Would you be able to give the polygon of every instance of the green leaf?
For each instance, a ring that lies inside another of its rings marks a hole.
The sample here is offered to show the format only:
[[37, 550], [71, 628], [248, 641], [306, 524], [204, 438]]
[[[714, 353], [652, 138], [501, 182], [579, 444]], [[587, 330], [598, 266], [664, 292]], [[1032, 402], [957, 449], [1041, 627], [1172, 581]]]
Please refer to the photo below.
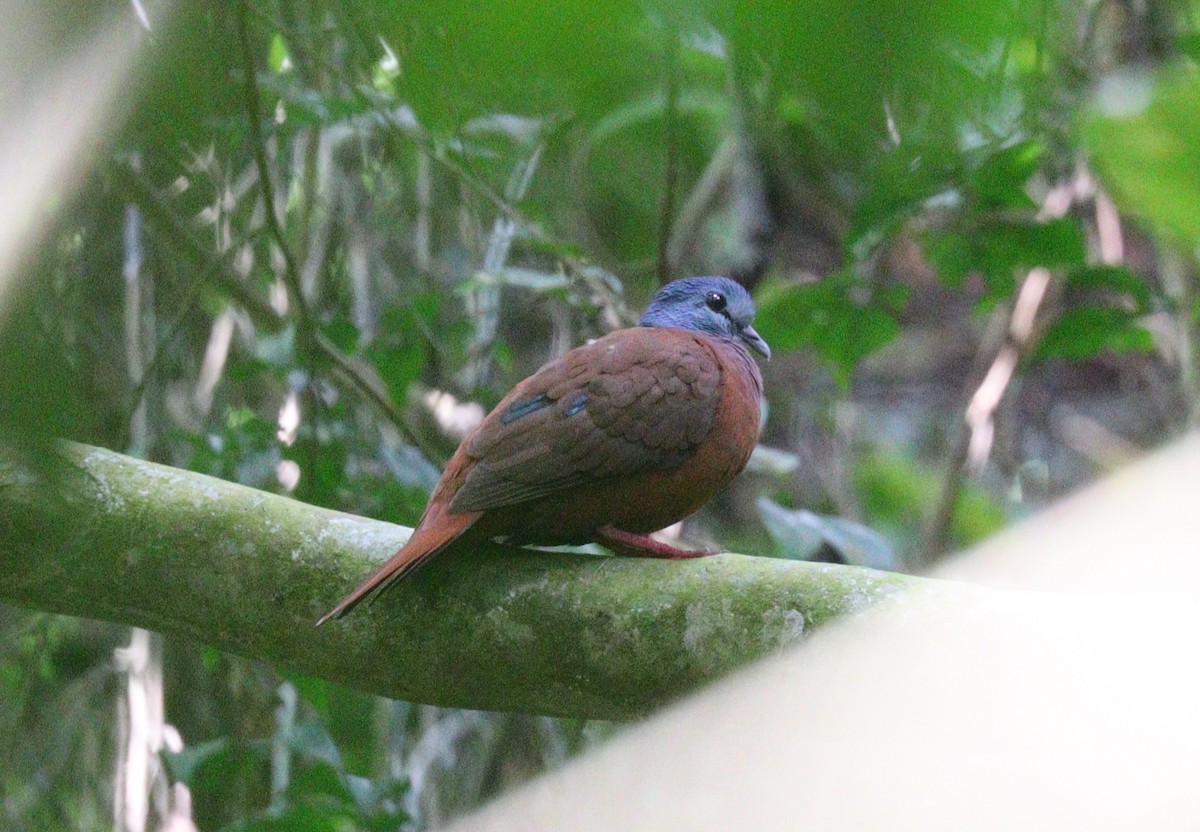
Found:
[[336, 806], [343, 811], [356, 809], [353, 796], [344, 781], [340, 766], [322, 761], [309, 764], [299, 764], [293, 769], [292, 778], [287, 787], [287, 794], [298, 804], [307, 804]]
[[1093, 107], [1082, 120], [1079, 128], [1084, 142], [1092, 154], [1100, 175], [1124, 210], [1140, 215], [1152, 225], [1190, 247], [1200, 241], [1200, 81], [1194, 72], [1169, 68], [1152, 75], [1143, 74], [1112, 76], [1102, 85]]
[[[935, 503], [943, 485], [943, 473], [927, 467], [913, 459], [891, 451], [875, 450], [864, 455], [855, 465], [854, 486], [872, 526], [903, 547], [917, 544], [918, 531], [926, 520], [927, 508]], [[951, 536], [956, 546], [967, 546], [994, 534], [1009, 522], [995, 498], [977, 484], [966, 483], [959, 493], [952, 515]]]
[[1059, 358], [1078, 360], [1091, 358], [1103, 353], [1148, 352], [1154, 347], [1151, 334], [1140, 325], [1140, 316], [1128, 310], [1106, 306], [1086, 306], [1065, 311], [1046, 332], [1039, 343], [1037, 353], [1038, 359]]
[[289, 71], [292, 67], [290, 55], [283, 37], [279, 32], [275, 32], [272, 36], [268, 53], [268, 65], [272, 73], [280, 74]]
[[960, 288], [976, 265], [975, 250], [968, 236], [952, 231], [946, 231], [927, 234], [922, 241], [922, 248], [927, 258], [934, 267], [940, 280], [951, 288]]
[[250, 440], [269, 441], [273, 439], [275, 435], [276, 427], [274, 423], [261, 417], [253, 410], [247, 407], [229, 407], [225, 414], [225, 428], [229, 435], [236, 435], [239, 440]]
[[897, 568], [898, 560], [893, 546], [883, 535], [868, 527], [841, 517], [819, 515], [803, 509], [788, 509], [765, 497], [759, 497], [756, 505], [770, 535], [786, 559], [809, 560], [816, 556], [824, 544], [832, 547], [847, 564], [889, 570]]
[[1181, 52], [1189, 57], [1194, 61], [1200, 61], [1200, 33], [1192, 32], [1176, 36], [1176, 46]]
[[982, 245], [999, 249], [995, 260], [1006, 266], [1010, 263], [1017, 267], [1026, 268], [1041, 266], [1049, 268], [1068, 267], [1083, 263], [1087, 257], [1084, 234], [1078, 222], [1072, 218], [1064, 218], [1043, 222], [1013, 222], [982, 229]]
[[875, 154], [889, 136], [888, 120], [894, 120], [900, 146], [944, 144], [949, 147], [973, 109], [995, 95], [989, 76], [966, 64], [962, 55], [985, 55], [1006, 37], [1012, 37], [1019, 16], [1008, 13], [1005, 5], [974, 0], [949, 3], [918, 3], [884, 0], [865, 6], [852, 6], [836, 0], [736, 0], [732, 3], [712, 4], [714, 24], [731, 42], [733, 59], [741, 64], [744, 72], [766, 75], [771, 86], [795, 92], [802, 108], [815, 112], [837, 132], [839, 151], [860, 159]]
[[861, 288], [853, 277], [845, 273], [837, 273], [815, 283], [799, 285], [769, 285], [759, 292], [756, 327], [773, 349], [784, 350], [810, 347], [831, 364], [840, 382], [847, 385], [851, 373], [861, 359], [891, 342], [899, 331], [898, 323], [892, 315], [877, 305], [858, 301], [853, 297], [855, 290]]
[[361, 335], [358, 329], [346, 314], [337, 313], [329, 321], [320, 325], [320, 331], [341, 351], [347, 353], [353, 353], [357, 351]]
[[1152, 303], [1152, 291], [1146, 279], [1136, 274], [1126, 267], [1106, 265], [1084, 267], [1073, 270], [1067, 276], [1066, 289], [1101, 290], [1117, 296], [1130, 298], [1138, 312], [1148, 312]]
[[921, 151], [932, 152], [930, 148], [918, 148], [905, 146], [878, 158], [866, 177], [866, 191], [857, 202], [853, 211], [845, 245], [856, 260], [866, 259], [877, 244], [893, 235], [909, 217], [918, 212], [925, 201], [948, 187], [945, 167], [935, 159], [931, 159]]
[[[77, 438], [103, 435], [100, 415], [106, 411], [91, 400], [98, 389], [93, 370], [71, 344], [71, 338], [64, 338], [55, 323], [78, 313], [66, 311], [54, 296], [54, 281], [39, 277], [0, 299], [0, 406], [0, 439], [25, 444], [28, 452], [40, 457], [46, 449], [37, 446], [48, 437]], [[64, 332], [70, 332], [70, 324], [63, 322]]]
[[393, 401], [403, 401], [409, 385], [419, 377], [427, 359], [428, 347], [421, 332], [422, 327], [435, 332], [438, 325], [436, 319], [437, 306], [424, 296], [417, 296], [415, 305], [392, 306], [384, 311], [379, 328], [379, 336], [365, 351], [366, 356], [374, 366], [385, 383]]
[[[623, 258], [631, 260], [655, 256], [666, 153], [664, 140], [666, 96], [658, 91], [614, 106], [589, 132], [586, 147], [586, 197], [596, 228]], [[681, 89], [673, 126], [677, 136], [674, 161], [680, 194], [685, 194], [702, 175], [720, 141], [729, 133], [729, 101], [724, 89]]]
[[332, 95], [304, 86], [297, 74], [280, 75], [263, 75], [259, 83], [262, 88], [276, 93], [283, 104], [288, 121], [301, 125], [327, 125], [344, 121], [363, 114], [376, 112], [385, 105], [378, 95], [366, 95], [360, 90], [353, 90], [345, 95]]
[[255, 383], [262, 379], [283, 380], [286, 376], [289, 368], [251, 356], [244, 356], [228, 362], [225, 373], [226, 377], [229, 381], [240, 383]]
[[297, 673], [289, 673], [285, 675], [287, 679], [296, 689], [301, 698], [318, 714], [324, 719], [328, 719], [333, 686], [325, 680]]
[[393, 401], [402, 401], [410, 384], [418, 378], [425, 363], [425, 350], [416, 344], [407, 344], [396, 348], [373, 346], [367, 350], [367, 355], [383, 380]]
[[[232, 130], [224, 133], [217, 124], [232, 125], [244, 116], [241, 95], [240, 57], [232, 14], [207, 4], [181, 4], [168, 15], [160, 15], [168, 24], [154, 32], [156, 58], [147, 65], [154, 70], [143, 73], [145, 83], [137, 85], [142, 90], [138, 106], [130, 107], [130, 118], [123, 131], [129, 145], [143, 154], [153, 148], [162, 157], [183, 159], [190, 155], [187, 149], [199, 149], [214, 143], [223, 147], [226, 139], [235, 144], [241, 137]], [[146, 153], [153, 160], [155, 153]]]
[[985, 302], [1008, 297], [1015, 290], [1017, 273], [1038, 266], [1050, 268], [1080, 268], [1086, 261], [1085, 237], [1078, 221], [1073, 218], [1064, 218], [1043, 223], [1032, 220], [994, 222], [977, 227], [930, 233], [923, 239], [923, 249], [944, 282], [952, 287], [960, 286], [968, 274], [977, 273], [983, 277], [987, 288]]
[[1087, 359], [1103, 353], [1146, 352], [1153, 348], [1152, 335], [1142, 326], [1141, 319], [1154, 307], [1154, 294], [1146, 280], [1124, 267], [1101, 265], [1074, 269], [1069, 273], [1065, 284], [1068, 307], [1041, 337], [1036, 353], [1039, 358]]
[[608, 110], [612, 103], [658, 80], [661, 66], [656, 39], [646, 37], [646, 16], [640, 5], [611, 0], [566, 0], [555, 5], [551, 14], [540, 0], [510, 0], [504, 3], [464, 3], [459, 0], [425, 0], [419, 3], [374, 4], [368, 8], [374, 19], [368, 23], [395, 51], [400, 70], [392, 81], [399, 97], [413, 106], [421, 123], [428, 129], [448, 134], [476, 116], [499, 112], [526, 115], [569, 112], [587, 116]]
[[1022, 141], [986, 156], [970, 179], [972, 190], [984, 209], [998, 209], [1017, 210], [1034, 208], [1035, 204], [1025, 191], [1025, 185], [1041, 163], [1044, 153], [1044, 147], [1036, 141]]
[[232, 828], [238, 832], [342, 832], [355, 827], [345, 810], [337, 803], [326, 801], [311, 801], [287, 807], [277, 815], [260, 817], [236, 825]]

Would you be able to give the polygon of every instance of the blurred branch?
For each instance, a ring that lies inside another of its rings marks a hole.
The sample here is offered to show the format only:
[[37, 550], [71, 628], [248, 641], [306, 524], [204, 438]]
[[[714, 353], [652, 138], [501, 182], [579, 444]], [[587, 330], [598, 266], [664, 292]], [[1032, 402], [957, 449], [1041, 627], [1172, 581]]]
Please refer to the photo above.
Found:
[[316, 331], [313, 346], [342, 378], [376, 406], [388, 421], [392, 423], [406, 441], [417, 449], [431, 462], [441, 459], [441, 452], [425, 438], [422, 432], [414, 428], [405, 414], [395, 407], [383, 384], [373, 369], [353, 356], [347, 355], [338, 349], [322, 332]]
[[[415, 146], [421, 156], [435, 163], [454, 177], [472, 192], [490, 204], [499, 214], [513, 222], [518, 233], [527, 235], [540, 242], [560, 244], [537, 223], [530, 219], [503, 194], [480, 176], [452, 158], [443, 147], [431, 138], [416, 120], [415, 113], [406, 105], [390, 108], [356, 90], [355, 94], [362, 100], [371, 105], [374, 111], [371, 123], [380, 125], [385, 129]], [[352, 79], [345, 78], [347, 85], [353, 86]]]
[[[992, 355], [987, 370], [979, 380], [972, 380], [970, 387], [974, 391], [967, 402], [959, 435], [949, 459], [938, 502], [927, 522], [914, 556], [915, 566], [928, 566], [947, 550], [953, 515], [964, 473], [980, 476], [991, 453], [995, 430], [995, 415], [1009, 388], [1020, 361], [1037, 342], [1039, 334], [1036, 329], [1037, 317], [1052, 283], [1052, 273], [1044, 267], [1038, 266], [1028, 272], [1016, 293], [1003, 330], [997, 330], [996, 336], [984, 339], [978, 355]], [[1080, 169], [1073, 178], [1048, 190], [1037, 218], [1043, 221], [1064, 217], [1082, 190], [1090, 188], [1090, 176]]]
[[[470, 295], [467, 308], [476, 324], [474, 340], [471, 345], [469, 361], [459, 375], [459, 380], [466, 390], [473, 390], [486, 383], [492, 364], [492, 350], [499, 324], [499, 287], [492, 282], [481, 282]], [[518, 221], [503, 213], [494, 220], [482, 262], [484, 274], [493, 274], [503, 269], [509, 257], [513, 241], [519, 230]], [[513, 167], [504, 194], [506, 203], [514, 204], [524, 198], [540, 161], [544, 146], [540, 141], [535, 144], [527, 158], [520, 159]]]
[[678, 268], [698, 250], [704, 222], [728, 186], [738, 155], [738, 139], [730, 136], [725, 138], [713, 153], [695, 185], [684, 200], [671, 227], [666, 256], [669, 268]]
[[1030, 829], [1030, 818], [1054, 817], [1054, 828], [1069, 830], [1195, 829], [1199, 824], [1195, 784], [1200, 777], [1200, 677], [1194, 660], [1200, 561], [1195, 556], [1195, 494], [1200, 492], [1200, 436], [1177, 444], [952, 563], [952, 575], [977, 585], [940, 583], [947, 591], [921, 595], [918, 602], [882, 603], [851, 621], [820, 631], [810, 642], [697, 695], [448, 827], [447, 832], [574, 831], [670, 832], [737, 829], [759, 830]]
[[965, 409], [961, 429], [950, 456], [938, 501], [927, 523], [914, 557], [917, 566], [928, 566], [947, 550], [954, 511], [964, 474], [980, 475], [990, 455], [995, 429], [995, 414], [1010, 385], [1021, 358], [1031, 345], [1034, 323], [1051, 279], [1050, 271], [1039, 266], [1029, 272], [1019, 289], [1003, 330], [998, 330], [1000, 339], [987, 338], [979, 353], [993, 355], [982, 378], [971, 385], [974, 389]]
[[678, 177], [678, 98], [679, 76], [679, 34], [671, 27], [667, 35], [667, 46], [665, 58], [666, 80], [666, 93], [664, 109], [664, 142], [665, 148], [663, 194], [660, 202], [656, 274], [659, 285], [664, 285], [672, 279], [672, 263], [670, 257], [670, 247], [675, 209], [675, 193]]
[[406, 535], [400, 527], [313, 507], [215, 479], [85, 446], [63, 444], [54, 476], [6, 451], [0, 460], [0, 599], [57, 613], [121, 622], [182, 636], [285, 669], [394, 697], [445, 705], [615, 719], [635, 717], [805, 634], [825, 622], [854, 613], [881, 597], [930, 585], [929, 581], [856, 568], [734, 556], [672, 562], [531, 551], [484, 545], [453, 552], [339, 624], [314, 631], [312, 623], [381, 558], [391, 554]]
[[1021, 356], [1033, 333], [1035, 320], [1051, 280], [1050, 270], [1038, 266], [1028, 273], [1017, 294], [1009, 320], [1006, 339], [968, 404], [964, 415], [968, 436], [966, 464], [973, 477], [981, 474], [991, 452], [995, 430], [995, 413], [1011, 382]]
[[143, 398], [166, 354], [168, 345], [177, 338], [183, 330], [183, 322], [191, 312], [197, 299], [196, 283], [187, 287], [178, 305], [178, 309], [163, 329], [164, 334], [152, 343], [153, 352], [132, 389], [129, 396], [130, 405], [123, 421], [125, 428], [123, 443], [126, 447], [134, 441], [133, 427], [135, 423], [135, 413], [144, 406]]
[[434, 260], [433, 253], [433, 172], [430, 154], [419, 149], [416, 154], [416, 170], [414, 176], [414, 195], [417, 213], [414, 223], [413, 234], [414, 259], [418, 270], [425, 276], [433, 271]]
[[287, 323], [276, 314], [265, 299], [253, 293], [227, 263], [220, 259], [189, 230], [186, 222], [169, 204], [158, 195], [142, 173], [126, 165], [115, 168], [118, 177], [117, 186], [127, 200], [137, 205], [143, 213], [145, 221], [191, 261], [200, 271], [203, 279], [212, 281], [221, 293], [227, 296], [247, 312], [256, 327], [271, 333], [279, 333]]
[[139, 209], [134, 205], [125, 205], [123, 237], [124, 317], [125, 353], [128, 377], [138, 394], [125, 429], [128, 440], [127, 450], [139, 457], [147, 457], [151, 439], [147, 402], [144, 395], [149, 377], [148, 369], [153, 358], [151, 351], [157, 354], [155, 342], [156, 314], [152, 281], [147, 280], [142, 268], [143, 264], [142, 222]]
[[[247, 311], [255, 325], [269, 332], [280, 332], [287, 322], [275, 313], [267, 301], [249, 290], [231, 267], [196, 239], [176, 212], [156, 194], [142, 174], [125, 166], [118, 185], [129, 200], [141, 208], [148, 223], [194, 262], [206, 279], [212, 280], [218, 289]], [[419, 432], [413, 429], [404, 415], [392, 402], [383, 385], [372, 370], [356, 359], [343, 353], [318, 329], [312, 333], [310, 346], [338, 375], [372, 403], [388, 421], [394, 425], [404, 439], [433, 461], [441, 455]]]
[[[601, 270], [584, 258], [568, 253], [574, 247], [551, 234], [539, 223], [531, 219], [514, 204], [508, 193], [500, 193], [483, 178], [455, 160], [422, 129], [408, 106], [388, 109], [372, 101], [375, 111], [375, 121], [389, 131], [416, 146], [420, 159], [426, 159], [442, 168], [473, 193], [489, 203], [503, 219], [511, 223], [513, 236], [523, 236], [554, 250], [556, 259], [561, 262], [568, 272], [581, 277], [596, 289], [601, 304], [615, 315], [605, 322], [615, 328], [636, 322], [637, 317], [626, 310], [618, 287], [612, 291], [600, 285], [605, 281], [595, 278]], [[529, 165], [538, 165], [544, 145], [539, 143], [529, 161], [519, 172], [532, 174], [533, 170]], [[422, 189], [428, 184], [418, 181], [417, 190], [419, 201]], [[418, 237], [419, 243], [425, 238]]]
[[1159, 248], [1160, 275], [1166, 293], [1173, 301], [1177, 310], [1176, 316], [1175, 350], [1179, 368], [1180, 385], [1187, 402], [1184, 424], [1190, 428], [1200, 428], [1200, 323], [1197, 319], [1197, 311], [1200, 307], [1200, 275], [1195, 264], [1186, 260], [1170, 244]]
[[258, 89], [256, 64], [249, 34], [249, 4], [244, 0], [240, 0], [237, 13], [238, 32], [244, 67], [244, 103], [249, 129], [249, 137], [258, 174], [259, 183], [264, 203], [264, 213], [268, 230], [279, 249], [284, 260], [284, 280], [295, 303], [300, 321], [300, 331], [306, 336], [310, 335], [315, 327], [302, 290], [299, 268], [285, 236], [276, 211], [273, 182], [270, 173], [260, 121], [260, 97]]

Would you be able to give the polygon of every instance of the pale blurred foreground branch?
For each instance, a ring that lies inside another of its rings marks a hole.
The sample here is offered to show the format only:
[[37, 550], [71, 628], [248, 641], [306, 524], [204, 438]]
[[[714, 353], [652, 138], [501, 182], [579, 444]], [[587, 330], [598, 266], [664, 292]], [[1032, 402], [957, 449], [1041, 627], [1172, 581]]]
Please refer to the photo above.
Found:
[[859, 616], [822, 630], [806, 644], [727, 679], [456, 825], [460, 832], [571, 830], [893, 830], [1192, 830], [1200, 828], [1200, 668], [1195, 642], [1200, 634], [1200, 565], [1195, 500], [1200, 491], [1200, 439], [1192, 437], [948, 564], [940, 574], [1004, 589], [931, 582], [946, 592], [897, 593]]
[[316, 631], [312, 623], [367, 573], [374, 561], [392, 554], [407, 534], [401, 527], [325, 510], [201, 475], [137, 460], [101, 449], [64, 444], [54, 453], [55, 465], [33, 466], [15, 454], [0, 455], [0, 599], [48, 611], [120, 622], [189, 638], [267, 663], [384, 695], [442, 705], [612, 719], [635, 717], [770, 652], [829, 620], [857, 613], [879, 598], [936, 582], [854, 568], [728, 555], [672, 562], [513, 550], [488, 545], [440, 559], [375, 603]]

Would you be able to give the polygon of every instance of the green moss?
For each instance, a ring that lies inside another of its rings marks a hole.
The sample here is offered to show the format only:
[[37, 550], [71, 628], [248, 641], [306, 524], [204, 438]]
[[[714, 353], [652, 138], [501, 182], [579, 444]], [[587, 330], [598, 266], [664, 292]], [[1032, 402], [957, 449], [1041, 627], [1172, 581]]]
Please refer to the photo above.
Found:
[[[317, 508], [219, 480], [80, 446], [65, 446], [71, 472], [55, 482], [0, 489], [0, 546], [0, 597], [40, 609], [109, 620], [185, 635], [278, 667], [392, 697], [442, 705], [612, 719], [632, 718], [901, 589], [924, 584], [920, 579], [848, 567], [728, 554], [686, 561], [661, 561], [522, 550], [490, 545], [450, 551], [370, 605], [318, 630], [312, 623], [407, 537], [403, 528]], [[10, 465], [3, 477], [17, 481]]]

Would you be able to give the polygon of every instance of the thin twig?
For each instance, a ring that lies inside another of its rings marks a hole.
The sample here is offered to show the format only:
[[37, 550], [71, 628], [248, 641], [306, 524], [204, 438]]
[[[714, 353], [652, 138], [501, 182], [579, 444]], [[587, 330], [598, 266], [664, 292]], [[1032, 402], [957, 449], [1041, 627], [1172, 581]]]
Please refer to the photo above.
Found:
[[443, 456], [438, 449], [425, 440], [420, 432], [412, 428], [404, 414], [396, 408], [372, 371], [355, 358], [342, 352], [321, 333], [317, 332], [314, 339], [315, 348], [347, 381], [376, 406], [397, 429], [403, 438], [425, 455], [427, 460], [438, 460]]
[[[956, 503], [964, 473], [969, 472], [977, 476], [983, 470], [991, 451], [994, 434], [994, 415], [1009, 387], [1021, 359], [1035, 341], [1035, 322], [1053, 277], [1049, 270], [1040, 266], [1030, 270], [1017, 293], [1000, 343], [985, 352], [995, 352], [981, 380], [973, 384], [974, 390], [964, 411], [964, 423], [947, 464], [947, 470], [939, 500], [926, 526], [916, 553], [917, 566], [927, 565], [945, 550]], [[1064, 217], [1080, 191], [1080, 173], [1071, 181], [1052, 189], [1045, 198], [1037, 219], [1044, 221]]]
[[[324, 69], [347, 86], [349, 94], [374, 108], [369, 117], [370, 125], [379, 126], [411, 143], [431, 161], [448, 172], [473, 193], [487, 202], [500, 214], [514, 222], [520, 235], [558, 251], [566, 248], [563, 242], [547, 232], [541, 224], [529, 218], [502, 193], [481, 177], [456, 161], [423, 130], [408, 107], [388, 108], [376, 98], [367, 95], [338, 67], [326, 65]], [[574, 268], [585, 269], [586, 263], [569, 255], [560, 255], [559, 259]], [[350, 119], [360, 129], [367, 130], [367, 115]]]
[[1187, 402], [1185, 428], [1200, 428], [1200, 329], [1194, 321], [1194, 311], [1200, 303], [1200, 281], [1193, 267], [1171, 246], [1160, 246], [1158, 254], [1159, 271], [1165, 292], [1177, 308], [1176, 319], [1177, 341], [1176, 345], [1180, 388]]
[[[470, 359], [458, 378], [466, 390], [476, 389], [486, 382], [492, 363], [492, 349], [499, 326], [499, 286], [485, 283], [476, 288], [470, 299], [472, 313], [476, 321], [475, 337], [470, 348]], [[519, 228], [518, 223], [505, 214], [495, 218], [488, 240], [482, 263], [483, 272], [491, 274], [503, 270]], [[505, 201], [514, 204], [524, 198], [540, 161], [544, 146], [539, 140], [527, 158], [520, 159], [512, 170], [504, 192]]]
[[[136, 205], [127, 204], [125, 210], [124, 243], [124, 308], [125, 350], [128, 374], [131, 381], [140, 390], [148, 378], [146, 350], [147, 335], [153, 336], [153, 298], [144, 297], [144, 290], [150, 289], [148, 281], [144, 281], [143, 262], [142, 222], [140, 212]], [[140, 393], [126, 423], [127, 447], [133, 455], [145, 457], [149, 449], [149, 428], [146, 403]], [[150, 317], [150, 326], [144, 325], [143, 320]]]
[[414, 259], [421, 274], [427, 275], [433, 272], [432, 238], [433, 219], [433, 171], [429, 153], [419, 149], [416, 152], [416, 167], [414, 187], [414, 194], [417, 212], [413, 232]]
[[200, 271], [203, 279], [211, 280], [223, 294], [227, 295], [248, 313], [255, 326], [272, 333], [279, 333], [286, 325], [265, 300], [252, 293], [233, 270], [190, 232], [184, 219], [155, 192], [142, 173], [125, 166], [119, 169], [117, 184], [126, 199], [139, 206], [145, 220], [186, 256]]
[[[954, 509], [962, 484], [968, 453], [971, 434], [964, 425], [958, 432], [954, 445], [946, 462], [944, 478], [934, 509], [926, 522], [913, 558], [913, 567], [920, 568], [931, 563], [946, 550]], [[982, 340], [975, 365], [969, 376], [969, 389], [977, 387], [981, 379], [986, 376], [985, 366], [990, 366], [991, 362], [983, 360], [983, 356], [994, 356], [1002, 349], [1006, 336], [1005, 313], [1003, 309], [998, 309]]]
[[672, 226], [667, 251], [668, 264], [679, 269], [699, 247], [699, 239], [704, 221], [728, 186], [738, 159], [739, 148], [737, 139], [732, 134], [724, 139], [710, 158], [704, 170], [680, 206]]
[[[198, 267], [203, 279], [209, 279], [221, 291], [247, 311], [255, 325], [268, 332], [280, 332], [286, 324], [265, 301], [248, 290], [231, 268], [196, 239], [188, 230], [183, 220], [155, 194], [140, 173], [126, 168], [119, 185], [127, 198], [141, 208], [146, 221], [184, 252]], [[393, 424], [404, 439], [432, 460], [442, 456], [410, 426], [406, 418], [391, 402], [381, 385], [372, 380], [368, 369], [344, 354], [316, 329], [311, 344], [315, 354], [338, 371], [340, 375], [378, 408], [384, 417]]]
[[260, 98], [258, 89], [256, 64], [249, 34], [249, 5], [247, 0], [240, 0], [238, 11], [238, 30], [244, 65], [244, 104], [249, 124], [250, 140], [259, 177], [259, 183], [265, 205], [264, 213], [268, 230], [279, 249], [284, 260], [284, 280], [296, 305], [302, 330], [312, 330], [314, 326], [302, 291], [299, 270], [276, 213], [274, 190], [260, 122]]
[[249, 6], [246, 0], [239, 3], [238, 26], [244, 65], [244, 95], [255, 162], [258, 169], [268, 229], [285, 260], [284, 280], [296, 305], [298, 316], [298, 331], [305, 345], [313, 349], [381, 410], [407, 440], [429, 458], [435, 459], [440, 455], [410, 425], [402, 413], [395, 408], [384, 390], [368, 374], [367, 368], [350, 356], [344, 354], [317, 329], [307, 306], [300, 279], [300, 272], [275, 210], [274, 192], [261, 129], [256, 65], [249, 35]]
[[964, 417], [969, 437], [967, 447], [967, 466], [973, 477], [981, 474], [991, 451], [994, 434], [994, 415], [1008, 389], [1022, 353], [1030, 340], [1037, 313], [1045, 297], [1051, 278], [1049, 270], [1043, 267], [1036, 267], [1029, 272], [1018, 291], [1009, 322], [1007, 337], [967, 406]]
[[528, 217], [487, 181], [450, 157], [442, 146], [432, 139], [417, 121], [415, 115], [407, 105], [390, 106], [377, 95], [369, 94], [360, 87], [358, 79], [347, 74], [343, 67], [323, 60], [318, 55], [312, 55], [311, 63], [328, 74], [335, 81], [340, 82], [350, 96], [360, 103], [369, 105], [372, 112], [352, 117], [349, 122], [363, 132], [373, 126], [380, 126], [411, 143], [427, 156], [429, 160], [443, 168], [499, 212], [516, 223], [521, 234], [542, 243], [561, 248], [563, 243], [546, 232], [542, 226]]
[[918, 556], [923, 563], [929, 563], [946, 550], [953, 513], [964, 474], [981, 475], [991, 451], [995, 429], [995, 414], [1008, 390], [1015, 371], [1032, 342], [1033, 325], [1051, 279], [1049, 270], [1038, 266], [1028, 274], [1019, 291], [1008, 321], [1003, 340], [982, 379], [976, 387], [964, 411], [964, 423], [948, 463], [947, 473], [939, 500], [922, 538]]
[[149, 382], [155, 375], [158, 367], [166, 352], [167, 345], [175, 340], [183, 330], [183, 323], [193, 308], [197, 299], [197, 283], [193, 282], [187, 288], [179, 305], [179, 309], [165, 328], [165, 334], [155, 342], [153, 354], [145, 366], [141, 376], [130, 393], [130, 407], [125, 417], [126, 431], [124, 443], [127, 447], [134, 440], [131, 428], [134, 414], [141, 405]]
[[1108, 265], [1115, 265], [1124, 262], [1125, 256], [1124, 241], [1119, 212], [1113, 200], [1102, 189], [1095, 192], [1095, 221], [1101, 261]]

